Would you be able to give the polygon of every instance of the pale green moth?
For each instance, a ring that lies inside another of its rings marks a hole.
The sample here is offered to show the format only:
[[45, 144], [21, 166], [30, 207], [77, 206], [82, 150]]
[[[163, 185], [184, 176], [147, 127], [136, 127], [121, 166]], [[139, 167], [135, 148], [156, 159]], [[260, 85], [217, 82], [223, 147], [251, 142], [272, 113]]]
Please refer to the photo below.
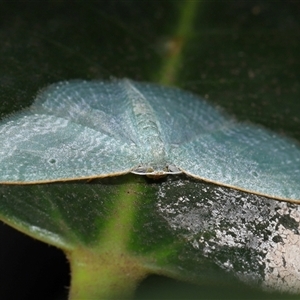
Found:
[[188, 92], [173, 88], [147, 83], [141, 83], [125, 79], [108, 81], [76, 81], [62, 82], [51, 85], [40, 93], [31, 107], [21, 112], [4, 119], [0, 124], [0, 184], [32, 184], [96, 178], [132, 173], [157, 177], [162, 175], [184, 173], [195, 178], [260, 195], [293, 202], [300, 201], [300, 147], [296, 142], [254, 125], [239, 123], [226, 116], [202, 99]]

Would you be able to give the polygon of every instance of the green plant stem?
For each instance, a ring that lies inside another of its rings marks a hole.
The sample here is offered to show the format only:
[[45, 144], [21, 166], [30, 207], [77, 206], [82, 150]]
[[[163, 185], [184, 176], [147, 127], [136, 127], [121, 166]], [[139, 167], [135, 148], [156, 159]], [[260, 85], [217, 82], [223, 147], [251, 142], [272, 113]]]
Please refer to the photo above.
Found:
[[97, 244], [91, 247], [77, 248], [70, 252], [68, 256], [71, 266], [72, 279], [69, 300], [78, 300], [87, 299], [91, 300], [98, 299], [128, 299], [133, 296], [137, 285], [148, 273], [147, 269], [141, 265], [143, 265], [138, 258], [131, 254], [128, 249], [128, 245], [132, 228], [136, 213], [136, 207], [140, 201], [138, 201], [142, 195], [142, 185], [129, 182], [125, 182], [117, 187], [118, 191], [115, 196], [114, 205], [109, 219], [104, 230], [100, 232]]
[[72, 274], [71, 287], [69, 295], [69, 300], [81, 300], [86, 299], [90, 300], [103, 299], [131, 299], [133, 296], [137, 285], [146, 275], [145, 270], [139, 266], [140, 264], [123, 253], [114, 253], [110, 252], [96, 253], [87, 249], [78, 249], [68, 255], [70, 261]]
[[159, 80], [160, 84], [169, 85], [176, 82], [178, 74], [181, 68], [183, 50], [192, 31], [193, 25], [198, 12], [197, 8], [201, 2], [200, 0], [186, 0], [181, 2], [180, 9], [180, 14], [177, 27], [172, 34], [166, 43], [168, 50], [163, 60], [163, 66], [162, 64]]
[[114, 207], [112, 213], [110, 217], [107, 221], [105, 226], [105, 230], [101, 233], [98, 239], [99, 243], [98, 244], [100, 251], [109, 251], [113, 250], [118, 249], [118, 251], [126, 251], [127, 246], [134, 220], [135, 217], [136, 207], [140, 202], [139, 199], [143, 195], [139, 189], [142, 187], [138, 184], [134, 184], [129, 182], [125, 182], [118, 187], [118, 192], [115, 199], [114, 203]]

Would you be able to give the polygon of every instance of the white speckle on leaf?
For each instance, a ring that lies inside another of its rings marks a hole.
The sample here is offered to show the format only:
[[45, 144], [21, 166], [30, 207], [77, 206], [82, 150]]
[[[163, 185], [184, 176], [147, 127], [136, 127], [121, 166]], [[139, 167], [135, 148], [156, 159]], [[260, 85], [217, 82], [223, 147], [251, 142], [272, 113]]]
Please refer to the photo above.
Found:
[[[176, 180], [169, 180], [160, 186], [160, 193], [164, 191], [165, 197], [159, 199], [159, 212], [177, 234], [181, 234], [199, 254], [211, 260], [221, 267], [232, 273], [241, 280], [251, 284], [259, 284], [263, 289], [295, 293], [300, 293], [300, 205], [271, 200], [266, 198], [229, 189], [202, 184], [205, 188], [201, 189], [201, 184], [187, 179], [184, 186], [176, 189]], [[198, 194], [196, 198], [190, 196], [193, 190], [194, 196]], [[172, 200], [172, 193], [178, 196]], [[184, 201], [188, 194], [189, 201]]]

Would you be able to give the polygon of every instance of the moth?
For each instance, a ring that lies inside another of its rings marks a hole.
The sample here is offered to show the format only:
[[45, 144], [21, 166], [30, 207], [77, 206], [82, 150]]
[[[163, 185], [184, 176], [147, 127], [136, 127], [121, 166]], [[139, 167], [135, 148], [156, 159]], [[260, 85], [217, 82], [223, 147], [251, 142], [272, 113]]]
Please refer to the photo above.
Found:
[[194, 94], [179, 89], [124, 79], [108, 81], [85, 81], [77, 80], [61, 82], [49, 86], [39, 93], [31, 107], [2, 120], [0, 124], [0, 184], [33, 184], [84, 179], [100, 178], [125, 174], [130, 172], [140, 175], [158, 177], [170, 174], [184, 173], [192, 177], [209, 182], [277, 199], [295, 202], [300, 202], [300, 147], [297, 142], [255, 125], [237, 122]]

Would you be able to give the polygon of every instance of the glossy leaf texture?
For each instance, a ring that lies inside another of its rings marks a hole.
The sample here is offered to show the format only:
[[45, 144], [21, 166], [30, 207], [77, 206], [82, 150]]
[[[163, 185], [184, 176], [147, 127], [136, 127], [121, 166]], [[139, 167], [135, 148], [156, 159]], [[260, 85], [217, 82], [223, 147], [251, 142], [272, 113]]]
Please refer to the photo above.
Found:
[[[36, 3], [7, 4], [1, 9], [0, 90], [0, 116], [4, 117], [32, 104], [37, 91], [52, 83], [65, 80], [123, 78], [176, 86], [193, 92], [224, 109], [238, 120], [257, 124], [300, 141], [299, 119], [300, 103], [299, 67], [300, 55], [299, 47], [300, 29], [299, 3], [293, 1], [270, 3], [266, 1], [251, 2], [149, 1], [111, 1], [107, 3], [77, 2], [71, 3], [67, 1]], [[230, 287], [240, 281], [264, 288], [298, 292], [297, 273], [292, 266], [297, 259], [299, 220], [298, 206], [218, 187], [182, 176], [172, 178], [168, 177], [155, 182], [139, 176], [128, 175], [96, 181], [26, 186], [0, 186], [0, 219], [26, 234], [70, 252], [79, 247], [98, 251], [103, 240], [115, 243], [151, 273], [162, 274], [202, 284], [215, 282], [209, 294], [226, 282]], [[115, 239], [112, 233], [121, 215], [127, 231]], [[284, 261], [275, 255], [284, 249], [286, 254]], [[286, 273], [296, 280], [288, 281]], [[258, 291], [246, 290], [253, 295]], [[267, 297], [262, 291], [259, 297]]]

